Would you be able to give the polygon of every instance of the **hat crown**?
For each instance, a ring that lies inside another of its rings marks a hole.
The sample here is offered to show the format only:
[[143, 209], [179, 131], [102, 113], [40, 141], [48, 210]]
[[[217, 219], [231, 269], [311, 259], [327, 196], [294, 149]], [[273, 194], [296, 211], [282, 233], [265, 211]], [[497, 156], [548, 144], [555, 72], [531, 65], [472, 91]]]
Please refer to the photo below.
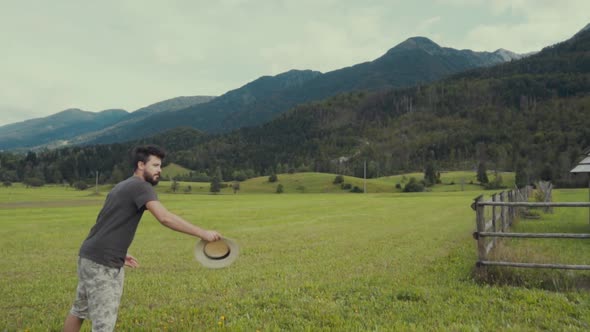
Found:
[[203, 248], [204, 253], [208, 258], [217, 260], [226, 258], [230, 254], [231, 250], [229, 246], [225, 242], [220, 240], [221, 241], [207, 242]]
[[228, 238], [222, 237], [220, 240], [211, 242], [201, 240], [198, 242], [194, 252], [196, 260], [202, 264], [205, 268], [222, 268], [231, 265], [237, 258], [240, 252], [240, 248], [236, 242]]

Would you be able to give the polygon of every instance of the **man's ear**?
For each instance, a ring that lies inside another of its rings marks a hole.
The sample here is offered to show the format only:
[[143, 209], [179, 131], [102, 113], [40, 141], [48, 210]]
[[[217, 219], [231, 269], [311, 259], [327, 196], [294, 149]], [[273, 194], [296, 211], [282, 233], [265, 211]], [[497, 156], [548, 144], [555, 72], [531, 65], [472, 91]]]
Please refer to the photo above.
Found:
[[139, 161], [137, 165], [137, 167], [139, 170], [143, 170], [145, 167], [145, 163], [143, 161]]

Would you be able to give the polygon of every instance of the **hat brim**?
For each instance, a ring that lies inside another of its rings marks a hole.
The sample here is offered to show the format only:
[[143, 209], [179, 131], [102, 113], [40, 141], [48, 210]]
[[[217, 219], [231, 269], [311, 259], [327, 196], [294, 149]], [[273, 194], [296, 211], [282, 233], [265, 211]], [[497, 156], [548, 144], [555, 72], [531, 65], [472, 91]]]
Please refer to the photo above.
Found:
[[195, 257], [197, 261], [201, 263], [204, 267], [214, 269], [222, 268], [226, 267], [230, 265], [236, 260], [239, 255], [239, 246], [233, 239], [223, 238], [217, 241], [223, 241], [227, 245], [229, 249], [229, 253], [222, 258], [218, 259], [212, 258], [206, 255], [205, 251], [205, 247], [208, 242], [201, 239], [197, 244], [195, 250]]

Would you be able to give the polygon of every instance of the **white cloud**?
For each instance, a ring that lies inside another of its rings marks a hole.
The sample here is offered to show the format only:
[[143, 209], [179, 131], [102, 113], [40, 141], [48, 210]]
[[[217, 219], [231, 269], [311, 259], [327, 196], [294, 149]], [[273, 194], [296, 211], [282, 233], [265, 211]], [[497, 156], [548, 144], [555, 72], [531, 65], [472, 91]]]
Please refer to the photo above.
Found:
[[585, 0], [546, 1], [526, 0], [502, 0], [484, 1], [439, 0], [437, 1], [458, 6], [475, 5], [489, 9], [494, 16], [511, 16], [513, 20], [496, 23], [482, 23], [475, 26], [469, 31], [460, 42], [462, 48], [492, 51], [498, 48], [503, 48], [522, 53], [539, 50], [545, 47], [568, 39], [587, 24], [590, 11], [590, 2]]
[[444, 5], [448, 5], [460, 7], [471, 6], [478, 6], [490, 0], [436, 0], [433, 2], [439, 4]]
[[430, 35], [431, 32], [433, 27], [434, 26], [441, 20], [441, 16], [434, 16], [436, 17], [431, 17], [421, 21], [417, 25], [415, 29], [416, 33], [419, 34], [426, 35]]

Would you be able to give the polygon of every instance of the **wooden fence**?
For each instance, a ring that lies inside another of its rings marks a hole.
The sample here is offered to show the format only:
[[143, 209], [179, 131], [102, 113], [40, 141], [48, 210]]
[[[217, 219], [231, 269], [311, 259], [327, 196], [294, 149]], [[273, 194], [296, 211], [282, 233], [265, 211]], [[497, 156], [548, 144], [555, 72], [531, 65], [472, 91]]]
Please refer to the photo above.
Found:
[[475, 198], [472, 207], [476, 212], [476, 231], [472, 234], [477, 241], [478, 255], [477, 267], [496, 265], [497, 266], [504, 266], [534, 268], [571, 269], [576, 270], [590, 270], [590, 265], [546, 264], [535, 263], [492, 261], [488, 259], [490, 253], [494, 248], [499, 238], [556, 238], [579, 239], [590, 239], [590, 234], [554, 233], [511, 233], [510, 229], [514, 221], [531, 207], [541, 207], [548, 211], [555, 207], [590, 207], [590, 203], [578, 202], [527, 202], [532, 190], [531, 186], [518, 190], [513, 190], [492, 195], [491, 200], [484, 200], [482, 195]]

